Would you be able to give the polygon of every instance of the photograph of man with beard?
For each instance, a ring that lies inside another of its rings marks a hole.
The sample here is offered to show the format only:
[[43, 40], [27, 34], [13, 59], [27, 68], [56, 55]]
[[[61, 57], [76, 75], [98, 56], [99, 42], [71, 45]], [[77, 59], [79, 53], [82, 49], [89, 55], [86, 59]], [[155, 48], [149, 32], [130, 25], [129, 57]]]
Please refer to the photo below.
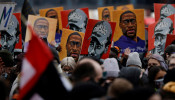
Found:
[[117, 46], [121, 48], [121, 53], [123, 53], [126, 48], [130, 48], [132, 52], [144, 52], [145, 50], [145, 41], [141, 39], [141, 38], [137, 36], [137, 22], [135, 13], [131, 11], [126, 11], [120, 15], [119, 23], [119, 27], [121, 28], [123, 34], [115, 43], [114, 41], [114, 46]]
[[81, 35], [77, 32], [72, 32], [74, 33], [71, 33], [68, 37], [66, 45], [67, 55], [67, 57], [73, 57], [76, 63], [78, 61], [80, 52], [81, 52], [82, 39]]

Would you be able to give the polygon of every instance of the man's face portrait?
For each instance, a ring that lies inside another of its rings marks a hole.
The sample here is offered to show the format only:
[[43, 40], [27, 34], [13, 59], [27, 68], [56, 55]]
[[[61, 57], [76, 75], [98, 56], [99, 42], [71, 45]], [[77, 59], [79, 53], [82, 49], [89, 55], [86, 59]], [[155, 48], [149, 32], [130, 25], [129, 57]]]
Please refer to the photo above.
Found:
[[162, 7], [160, 11], [160, 19], [163, 19], [167, 17], [168, 16], [175, 14], [175, 9], [171, 4], [167, 4], [163, 6]]
[[102, 12], [102, 20], [107, 21], [111, 21], [110, 16], [110, 12], [108, 8], [105, 8]]
[[173, 28], [173, 22], [170, 20], [172, 19], [166, 18], [164, 19], [157, 24], [154, 31], [155, 39], [154, 45], [155, 47], [156, 53], [161, 54], [163, 54], [165, 46], [165, 45], [167, 34], [172, 34]]
[[0, 32], [1, 36], [1, 43], [2, 47], [1, 48], [2, 50], [5, 49], [12, 53], [14, 52], [14, 49], [17, 42], [18, 44], [19, 40], [19, 33], [20, 35], [19, 30], [19, 25], [18, 21], [14, 15], [13, 15], [11, 20], [8, 26], [8, 30], [6, 31], [2, 31]]
[[89, 39], [91, 39], [90, 44], [88, 50], [88, 56], [90, 56], [94, 57], [98, 59], [100, 59], [104, 52], [105, 53], [106, 53], [108, 49], [109, 44], [108, 43], [110, 42], [110, 38], [112, 34], [112, 32], [111, 27], [109, 23], [105, 21], [100, 21], [102, 22], [98, 22], [93, 29], [91, 36]]
[[120, 24], [119, 25], [122, 30], [123, 34], [124, 35], [132, 39], [134, 39], [136, 36], [137, 30], [137, 26], [136, 15], [135, 14], [130, 12], [128, 13], [123, 12], [126, 14], [121, 15], [120, 18]]
[[39, 37], [42, 38], [47, 38], [48, 37], [49, 29], [49, 22], [44, 18], [40, 18], [36, 19], [36, 21], [34, 23], [34, 30]]
[[81, 51], [82, 38], [79, 33], [75, 32], [73, 34], [72, 32], [69, 36], [66, 44], [67, 54], [68, 57], [73, 57], [76, 62], [78, 61], [79, 55]]
[[59, 23], [58, 15], [56, 11], [57, 10], [52, 9], [51, 9], [47, 11], [45, 16], [49, 18], [53, 18], [57, 19], [57, 29], [59, 25]]
[[81, 10], [80, 9], [76, 9], [72, 11], [71, 11], [68, 16], [68, 21], [69, 29], [76, 31], [82, 32], [85, 33], [87, 22], [88, 19], [86, 14]]

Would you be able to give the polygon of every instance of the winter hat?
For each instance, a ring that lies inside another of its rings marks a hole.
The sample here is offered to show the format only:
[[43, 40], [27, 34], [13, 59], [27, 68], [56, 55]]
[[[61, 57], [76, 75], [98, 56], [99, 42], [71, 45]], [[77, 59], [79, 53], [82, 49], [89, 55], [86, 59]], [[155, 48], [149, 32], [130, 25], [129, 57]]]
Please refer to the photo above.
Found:
[[136, 65], [140, 67], [141, 68], [142, 68], [142, 64], [138, 53], [137, 52], [134, 52], [130, 53], [126, 63], [126, 66], [132, 65]]
[[140, 81], [141, 69], [136, 67], [123, 67], [119, 73], [119, 78], [123, 78], [126, 79], [132, 83], [134, 87], [138, 86]]
[[65, 65], [72, 67], [74, 69], [76, 65], [75, 60], [71, 57], [65, 57], [61, 62], [61, 66], [67, 66]]
[[104, 66], [104, 72], [106, 72], [106, 77], [118, 77], [118, 74], [120, 70], [119, 71], [119, 66], [117, 60], [114, 58], [109, 58], [105, 59], [103, 64]]
[[166, 69], [164, 70], [168, 70], [168, 66], [165, 62], [164, 58], [161, 56], [157, 54], [154, 54], [150, 55], [148, 60], [149, 62], [149, 59], [154, 59], [158, 60], [159, 63], [160, 61], [160, 65]]

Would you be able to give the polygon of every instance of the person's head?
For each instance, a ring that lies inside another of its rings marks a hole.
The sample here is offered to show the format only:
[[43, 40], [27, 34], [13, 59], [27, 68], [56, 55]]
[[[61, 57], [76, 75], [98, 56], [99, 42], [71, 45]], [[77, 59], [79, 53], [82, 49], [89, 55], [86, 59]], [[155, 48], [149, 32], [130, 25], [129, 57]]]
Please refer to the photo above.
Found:
[[97, 23], [96, 24], [93, 29], [92, 32], [91, 36], [89, 38], [90, 40], [91, 38], [90, 43], [88, 50], [88, 56], [90, 56], [94, 57], [98, 59], [100, 59], [103, 54], [106, 53], [107, 53], [108, 49], [108, 48], [111, 43], [112, 30], [110, 24], [106, 21], [101, 21]]
[[168, 45], [165, 49], [164, 55], [163, 55], [165, 60], [168, 60], [172, 53], [173, 55], [175, 52], [175, 44], [170, 44], [172, 45]]
[[120, 52], [120, 48], [116, 46], [113, 47], [112, 46], [109, 54], [109, 58], [118, 58], [118, 56]]
[[166, 71], [168, 68], [168, 67], [166, 63], [165, 62], [165, 61], [162, 56], [161, 56], [157, 54], [153, 54], [149, 56], [148, 61], [148, 68], [147, 66], [148, 69], [152, 67], [153, 66], [162, 66]]
[[167, 71], [167, 73], [164, 77], [164, 81], [163, 79], [164, 84], [165, 84], [172, 81], [175, 82], [175, 76], [174, 78], [175, 74], [175, 68], [172, 69]]
[[128, 60], [127, 58], [126, 66], [129, 67], [131, 66], [134, 67], [142, 68], [142, 63], [140, 59], [139, 54], [136, 52], [131, 52], [129, 55]]
[[76, 64], [74, 59], [71, 57], [68, 57], [64, 58], [61, 62], [61, 69], [67, 74], [72, 74], [73, 69], [75, 69]]
[[118, 62], [115, 58], [108, 58], [106, 59], [105, 59], [103, 64], [104, 68], [104, 72], [106, 73], [106, 77], [105, 75], [106, 78], [110, 78], [112, 82], [113, 80], [114, 79], [118, 77], [119, 70], [120, 72]]
[[175, 86], [175, 82], [171, 82], [173, 81], [169, 82], [165, 84], [160, 92], [162, 96], [162, 100], [174, 100], [175, 96], [175, 88], [174, 90]]
[[57, 11], [53, 9], [51, 9], [47, 11], [45, 15], [45, 16], [49, 18], [53, 18], [57, 19], [57, 29], [58, 27], [57, 31], [59, 28], [59, 21]]
[[120, 21], [119, 25], [123, 33], [123, 35], [124, 35], [132, 39], [135, 39], [136, 38], [137, 28], [137, 22], [135, 13], [134, 13], [131, 11], [126, 11], [120, 15]]
[[119, 78], [124, 78], [131, 82], [134, 87], [135, 87], [139, 86], [140, 82], [139, 84], [141, 76], [142, 72], [141, 74], [141, 69], [140, 69], [136, 67], [124, 67], [120, 70], [119, 74]]
[[74, 9], [76, 10], [72, 10], [69, 14], [68, 17], [68, 21], [69, 29], [81, 32], [85, 33], [87, 22], [88, 20], [87, 15], [84, 13], [85, 12], [79, 9]]
[[133, 85], [127, 80], [122, 78], [116, 78], [113, 82], [113, 84], [112, 82], [108, 89], [108, 92], [107, 93], [110, 98], [115, 98], [116, 99], [120, 97], [120, 96], [128, 91], [133, 89]]
[[171, 70], [171, 69], [175, 68], [175, 54], [172, 54], [169, 59], [168, 62], [168, 69]]
[[12, 17], [9, 23], [7, 31], [2, 31], [0, 32], [1, 34], [0, 33], [1, 37], [1, 42], [0, 40], [2, 47], [1, 46], [2, 50], [5, 49], [12, 53], [14, 52], [14, 49], [17, 42], [18, 44], [19, 40], [19, 33], [20, 35], [19, 27], [19, 23], [17, 19], [13, 14]]
[[110, 16], [110, 12], [108, 8], [104, 8], [102, 12], [102, 20], [107, 21], [111, 21]]
[[160, 19], [163, 19], [173, 14], [175, 14], [175, 9], [171, 4], [167, 4], [163, 6], [162, 6], [160, 10]]
[[68, 37], [66, 45], [67, 52], [67, 56], [69, 57], [73, 57], [76, 63], [78, 61], [80, 52], [81, 52], [82, 39], [81, 35], [77, 32], [73, 32], [75, 33], [71, 33]]
[[96, 62], [96, 61], [89, 58], [84, 58], [80, 60], [77, 64], [77, 65], [74, 70], [72, 75], [73, 77], [73, 79], [75, 83], [80, 82], [84, 81], [82, 82], [84, 82], [92, 80], [96, 82], [100, 82], [99, 81], [102, 77], [102, 69], [99, 63]]
[[161, 66], [152, 66], [149, 70], [148, 74], [149, 82], [154, 88], [159, 88], [157, 89], [161, 88], [161, 87], [163, 84], [163, 79], [166, 73], [166, 70]]
[[174, 29], [173, 27], [173, 23], [171, 19], [169, 18], [165, 18], [163, 19], [159, 22], [157, 24], [155, 27], [154, 32], [155, 40], [154, 44], [155, 48], [157, 54], [162, 55], [164, 52], [165, 45], [167, 34], [172, 34], [172, 33]]
[[42, 38], [47, 38], [49, 33], [49, 23], [47, 19], [43, 18], [39, 18], [35, 20], [33, 28], [34, 28], [34, 30], [39, 37]]

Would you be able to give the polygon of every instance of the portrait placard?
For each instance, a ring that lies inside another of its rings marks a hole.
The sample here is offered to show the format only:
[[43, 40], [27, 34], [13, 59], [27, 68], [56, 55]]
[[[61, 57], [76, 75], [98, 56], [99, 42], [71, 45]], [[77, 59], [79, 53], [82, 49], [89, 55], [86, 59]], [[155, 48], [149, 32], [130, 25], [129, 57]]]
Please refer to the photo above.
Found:
[[98, 16], [99, 20], [112, 21], [112, 12], [114, 9], [114, 7], [112, 6], [108, 6], [106, 7], [98, 7]]
[[69, 29], [85, 33], [87, 23], [89, 16], [89, 9], [87, 8], [79, 8], [81, 9], [77, 9], [67, 10], [61, 11], [62, 29], [63, 28]]
[[17, 20], [18, 20], [19, 26], [19, 33], [20, 31], [19, 36], [19, 40], [15, 46], [15, 48], [14, 52], [18, 51], [16, 52], [22, 52], [22, 37], [21, 24], [21, 13], [13, 13], [13, 16], [14, 14]]
[[113, 21], [116, 22], [116, 26], [113, 40], [114, 42], [114, 46], [117, 46], [121, 48], [121, 53], [123, 53], [126, 48], [130, 48], [131, 52], [144, 52], [145, 50], [145, 34], [144, 17], [144, 10], [142, 9], [136, 9], [132, 10], [119, 10], [113, 11]]
[[172, 16], [169, 16], [161, 20], [159, 20], [152, 24], [148, 26], [148, 51], [149, 51], [154, 54], [157, 54], [162, 55], [164, 52], [165, 46], [167, 35], [168, 34], [175, 34], [174, 27], [175, 29], [174, 23], [173, 25], [175, 16], [174, 15], [170, 15]]
[[12, 53], [13, 56], [14, 52], [22, 52], [22, 44], [21, 29], [21, 17], [20, 13], [13, 13], [11, 19], [9, 19], [9, 23], [7, 27], [9, 29], [5, 30], [1, 30], [0, 39], [1, 50], [4, 50], [5, 49]]
[[[29, 15], [28, 18], [28, 22], [33, 28], [35, 32], [36, 33], [37, 33], [40, 38], [47, 38], [48, 43], [51, 43], [51, 41], [55, 40], [55, 33], [56, 29], [57, 19], [50, 18], [37, 16], [31, 15]], [[31, 38], [31, 34], [28, 28], [27, 28], [25, 40], [25, 42], [28, 42]]]
[[166, 49], [167, 46], [173, 44], [175, 44], [175, 35], [167, 34], [166, 42], [164, 50], [165, 49]]
[[166, 17], [171, 15], [174, 14], [175, 14], [175, 4], [166, 4], [158, 3], [154, 3], [154, 7], [155, 17], [155, 21], [157, 21], [161, 19], [166, 18]]
[[8, 28], [9, 20], [10, 20], [14, 10], [14, 8], [16, 4], [17, 3], [11, 2], [1, 2], [0, 5], [0, 19], [1, 17], [0, 22], [0, 30], [7, 30]]
[[85, 35], [82, 48], [81, 53], [82, 56], [91, 56], [96, 58], [97, 59], [104, 59], [108, 58], [111, 46], [111, 44], [113, 37], [114, 32], [116, 23], [114, 22], [110, 22], [98, 20], [90, 19], [89, 18], [88, 22]]
[[127, 4], [129, 5], [124, 5], [118, 6], [117, 5], [116, 10], [133, 10], [134, 9], [134, 5], [132, 4]]
[[61, 39], [61, 41], [60, 45], [62, 50], [61, 51], [60, 53], [59, 51], [59, 55], [60, 61], [64, 58], [68, 56], [70, 56], [74, 58], [75, 60], [77, 56], [77, 61], [79, 56], [79, 55], [81, 51], [81, 47], [83, 42], [84, 37], [84, 33], [80, 32], [67, 29], [62, 28], [64, 29], [62, 30], [63, 32]]
[[[40, 9], [39, 12], [40, 16], [45, 17], [49, 17], [50, 15], [50, 18], [55, 18], [56, 17], [55, 14], [56, 12], [58, 24], [59, 26], [58, 25], [59, 29], [62, 29], [61, 14], [61, 10], [62, 11], [65, 9], [62, 7], [54, 7], [56, 8], [52, 8]], [[52, 14], [48, 15], [49, 12], [53, 14], [51, 15]]]

